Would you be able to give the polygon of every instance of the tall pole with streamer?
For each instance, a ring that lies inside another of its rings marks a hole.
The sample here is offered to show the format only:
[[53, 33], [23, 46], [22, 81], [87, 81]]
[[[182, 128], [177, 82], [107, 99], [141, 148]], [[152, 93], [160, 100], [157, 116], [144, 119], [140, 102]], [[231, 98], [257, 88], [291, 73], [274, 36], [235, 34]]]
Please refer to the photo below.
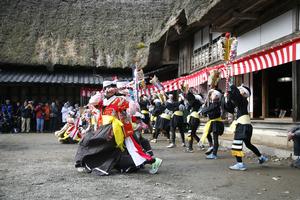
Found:
[[221, 55], [223, 59], [225, 62], [226, 73], [225, 76], [226, 80], [225, 93], [228, 94], [229, 86], [230, 81], [232, 84], [233, 80], [233, 77], [230, 77], [232, 73], [232, 63], [235, 58], [236, 58], [237, 52], [236, 54], [237, 48], [237, 40], [235, 37], [231, 37], [231, 34], [227, 32], [224, 37], [221, 38], [219, 44], [220, 44], [219, 48], [221, 49]]

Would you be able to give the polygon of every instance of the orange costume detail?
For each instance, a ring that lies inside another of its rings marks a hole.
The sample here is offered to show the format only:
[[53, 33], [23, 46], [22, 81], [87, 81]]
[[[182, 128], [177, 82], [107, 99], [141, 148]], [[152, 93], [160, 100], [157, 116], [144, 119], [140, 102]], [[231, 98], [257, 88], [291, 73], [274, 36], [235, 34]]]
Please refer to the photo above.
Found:
[[[133, 135], [134, 131], [133, 130], [132, 124], [130, 120], [126, 115], [126, 110], [129, 106], [129, 103], [125, 98], [121, 97], [116, 97], [109, 105], [105, 106], [103, 104], [102, 109], [102, 115], [106, 115], [113, 116], [120, 120], [123, 124], [123, 128], [124, 136], [125, 138], [131, 135]], [[102, 123], [102, 117], [100, 116], [99, 118], [98, 125], [101, 125]]]

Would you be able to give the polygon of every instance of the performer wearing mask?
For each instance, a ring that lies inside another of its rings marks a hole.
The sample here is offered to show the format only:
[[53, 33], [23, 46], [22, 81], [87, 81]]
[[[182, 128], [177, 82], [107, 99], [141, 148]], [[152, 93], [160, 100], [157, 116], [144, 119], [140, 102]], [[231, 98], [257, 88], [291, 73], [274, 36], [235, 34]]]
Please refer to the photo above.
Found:
[[[219, 90], [215, 89], [211, 89], [209, 92], [208, 91], [210, 100], [209, 104], [204, 106], [201, 111], [202, 115], [204, 115], [208, 116], [209, 120], [205, 125], [203, 134], [201, 138], [201, 142], [204, 143], [207, 136], [207, 138], [210, 146], [206, 152], [207, 156], [206, 158], [209, 159], [217, 159], [217, 153], [219, 145], [219, 141], [218, 139], [219, 135], [222, 135], [224, 131], [224, 124], [221, 118], [221, 100], [222, 94]], [[212, 132], [212, 137], [211, 135]]]
[[250, 89], [242, 84], [239, 88], [234, 85], [230, 85], [230, 88], [223, 103], [224, 109], [231, 113], [234, 113], [234, 109], [237, 108], [237, 116], [236, 125], [234, 133], [234, 140], [232, 146], [232, 155], [236, 157], [237, 162], [235, 165], [228, 167], [232, 170], [246, 170], [246, 165], [243, 163], [242, 158], [244, 155], [242, 149], [244, 141], [247, 148], [257, 155], [258, 157], [259, 164], [262, 164], [268, 160], [267, 158], [262, 155], [259, 151], [251, 142], [253, 128], [251, 124], [250, 117], [248, 111], [248, 103], [247, 99], [251, 94]]
[[129, 172], [137, 169], [144, 164], [151, 164], [150, 173], [153, 174], [157, 172], [162, 162], [162, 160], [158, 158], [153, 158], [149, 155], [143, 152], [142, 148], [134, 138], [133, 136], [134, 132], [130, 118], [127, 114], [126, 111], [129, 106], [128, 101], [123, 97], [116, 96], [117, 93], [116, 82], [106, 81], [103, 84], [105, 95], [104, 99], [100, 98], [97, 105], [100, 111], [100, 115], [98, 119], [98, 129], [94, 132], [88, 132], [80, 143], [75, 159], [76, 163], [75, 167], [86, 170], [99, 175], [109, 175], [111, 169], [115, 168], [123, 172]]
[[171, 127], [171, 141], [170, 145], [166, 146], [169, 148], [173, 148], [176, 147], [175, 141], [176, 137], [175, 132], [177, 127], [178, 127], [181, 137], [182, 144], [180, 145], [183, 147], [185, 147], [185, 138], [184, 134], [185, 130], [185, 126], [184, 121], [183, 112], [185, 108], [184, 103], [184, 99], [182, 95], [180, 96], [178, 102], [174, 101], [173, 99], [173, 95], [169, 95], [169, 99], [166, 103], [166, 105], [167, 109], [173, 112], [171, 119], [170, 125]]

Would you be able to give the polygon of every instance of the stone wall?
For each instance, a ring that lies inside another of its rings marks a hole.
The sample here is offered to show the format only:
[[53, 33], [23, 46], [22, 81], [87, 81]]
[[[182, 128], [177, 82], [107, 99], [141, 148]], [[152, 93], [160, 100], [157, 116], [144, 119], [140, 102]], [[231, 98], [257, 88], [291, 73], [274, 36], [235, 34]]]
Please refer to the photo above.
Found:
[[138, 42], [143, 41], [148, 41], [154, 29], [159, 29], [163, 22], [170, 16], [170, 12], [175, 4], [173, 0], [0, 0], [0, 63], [13, 63], [35, 65], [67, 65], [120, 67], [127, 67], [131, 65], [136, 54], [137, 49], [135, 48]]

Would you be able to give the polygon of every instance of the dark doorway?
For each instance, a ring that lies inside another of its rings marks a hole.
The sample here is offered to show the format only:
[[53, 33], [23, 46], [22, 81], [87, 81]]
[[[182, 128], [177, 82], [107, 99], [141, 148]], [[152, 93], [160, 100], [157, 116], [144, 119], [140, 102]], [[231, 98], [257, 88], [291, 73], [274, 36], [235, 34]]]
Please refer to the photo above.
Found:
[[268, 85], [268, 95], [269, 117], [283, 118], [284, 117], [291, 117], [292, 101], [292, 66], [291, 62], [286, 64], [282, 65], [273, 68], [267, 69]]
[[262, 115], [262, 71], [255, 71], [257, 72], [253, 72], [253, 118], [260, 118]]

